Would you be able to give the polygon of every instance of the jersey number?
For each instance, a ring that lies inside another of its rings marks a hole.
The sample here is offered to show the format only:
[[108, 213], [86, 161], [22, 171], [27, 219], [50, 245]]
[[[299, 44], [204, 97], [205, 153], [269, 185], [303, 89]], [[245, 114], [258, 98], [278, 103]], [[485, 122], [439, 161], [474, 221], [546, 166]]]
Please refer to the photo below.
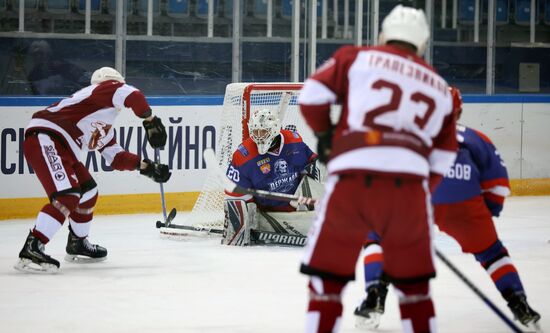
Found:
[[[377, 80], [372, 85], [372, 89], [380, 90], [385, 89], [391, 90], [391, 99], [387, 104], [382, 105], [367, 112], [364, 121], [364, 125], [372, 128], [376, 128], [384, 130], [393, 130], [389, 126], [380, 125], [375, 123], [375, 118], [384, 113], [398, 110], [402, 100], [403, 93], [401, 88], [396, 84], [383, 80]], [[416, 92], [411, 95], [410, 100], [416, 103], [422, 103], [426, 105], [426, 111], [422, 117], [416, 116], [415, 118], [415, 122], [422, 130], [435, 110], [435, 101], [430, 97], [420, 92]]]
[[239, 171], [232, 166], [230, 166], [228, 171], [227, 173], [227, 177], [233, 181], [235, 182], [239, 182], [240, 178], [240, 176]]

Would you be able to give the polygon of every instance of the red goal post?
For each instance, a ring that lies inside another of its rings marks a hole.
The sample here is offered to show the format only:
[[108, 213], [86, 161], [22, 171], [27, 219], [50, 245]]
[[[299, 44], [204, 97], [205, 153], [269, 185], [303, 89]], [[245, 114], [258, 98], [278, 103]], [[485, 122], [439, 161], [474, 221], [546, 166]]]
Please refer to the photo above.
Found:
[[[226, 87], [223, 106], [217, 129], [217, 135], [215, 151], [220, 168], [226, 170], [230, 162], [233, 153], [241, 142], [248, 137], [248, 121], [252, 111], [262, 108], [274, 108], [278, 110], [283, 128], [296, 130], [312, 150], [316, 150], [316, 140], [312, 132], [306, 124], [300, 113], [297, 101], [299, 92], [302, 87], [302, 83], [233, 83]], [[183, 224], [197, 226], [203, 228], [222, 229], [224, 217], [223, 208], [224, 193], [222, 187], [212, 174], [208, 174], [198, 198], [191, 212]]]

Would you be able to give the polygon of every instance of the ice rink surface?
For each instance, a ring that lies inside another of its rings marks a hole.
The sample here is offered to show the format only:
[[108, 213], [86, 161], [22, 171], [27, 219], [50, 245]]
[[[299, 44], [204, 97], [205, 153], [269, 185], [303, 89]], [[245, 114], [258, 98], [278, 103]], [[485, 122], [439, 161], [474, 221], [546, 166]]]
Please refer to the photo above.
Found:
[[[162, 239], [153, 225], [160, 215], [97, 216], [92, 227], [91, 240], [106, 247], [110, 253], [106, 262], [91, 264], [76, 264], [62, 261], [68, 231], [65, 225], [46, 248], [46, 252], [61, 261], [61, 271], [56, 275], [24, 274], [12, 269], [33, 220], [0, 221], [0, 333], [28, 332], [52, 333], [57, 332], [99, 333], [114, 332], [187, 332], [272, 333], [302, 332], [307, 301], [306, 278], [298, 273], [301, 248], [263, 247], [227, 247], [219, 245], [220, 238], [195, 238], [178, 241]], [[531, 305], [542, 315], [541, 326], [549, 332], [550, 326], [550, 197], [509, 197], [497, 226], [501, 238], [509, 250], [526, 288]], [[493, 333], [510, 331], [493, 312], [438, 260], [438, 275], [432, 286], [440, 332], [466, 332]], [[471, 256], [461, 254], [455, 242], [438, 232], [435, 245], [484, 292], [506, 315], [511, 314], [487, 275]], [[345, 293], [344, 303], [343, 332], [362, 332], [354, 327], [353, 309], [363, 296], [362, 269], [358, 266], [358, 281], [351, 283]], [[395, 295], [391, 290], [378, 332], [401, 332]], [[185, 214], [179, 213], [174, 222], [181, 222]]]

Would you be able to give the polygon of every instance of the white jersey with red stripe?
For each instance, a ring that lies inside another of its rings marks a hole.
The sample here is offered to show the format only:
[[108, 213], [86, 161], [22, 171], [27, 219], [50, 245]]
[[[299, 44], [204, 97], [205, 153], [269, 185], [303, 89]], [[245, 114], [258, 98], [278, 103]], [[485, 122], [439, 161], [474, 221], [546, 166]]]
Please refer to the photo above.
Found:
[[387, 173], [426, 177], [431, 173], [443, 175], [455, 159], [457, 146], [455, 131], [455, 118], [452, 113], [452, 99], [446, 81], [419, 57], [395, 46], [384, 45], [375, 47], [364, 47], [346, 46], [341, 48], [306, 81], [298, 99], [302, 113], [308, 124], [315, 132], [323, 132], [331, 129], [330, 104], [342, 104], [342, 113], [334, 131], [332, 150], [327, 168], [331, 174], [360, 170], [366, 170], [378, 173]]
[[151, 116], [151, 110], [144, 95], [136, 88], [130, 85], [112, 80], [100, 83], [88, 86], [76, 92], [71, 96], [63, 99], [41, 111], [34, 113], [32, 119], [27, 127], [26, 131], [36, 131], [56, 134], [60, 138], [64, 139], [76, 156], [80, 156], [82, 151], [99, 150], [110, 165], [118, 153], [123, 152], [122, 147], [115, 141], [113, 124], [121, 109], [130, 108], [139, 118], [145, 118]]

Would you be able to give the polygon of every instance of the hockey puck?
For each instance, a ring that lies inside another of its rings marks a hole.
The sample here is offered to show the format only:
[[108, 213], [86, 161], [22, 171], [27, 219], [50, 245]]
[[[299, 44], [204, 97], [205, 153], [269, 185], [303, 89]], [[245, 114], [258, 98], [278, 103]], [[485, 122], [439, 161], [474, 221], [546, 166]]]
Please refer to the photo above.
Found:
[[156, 228], [161, 228], [163, 225], [164, 224], [160, 221], [157, 221], [156, 224]]

